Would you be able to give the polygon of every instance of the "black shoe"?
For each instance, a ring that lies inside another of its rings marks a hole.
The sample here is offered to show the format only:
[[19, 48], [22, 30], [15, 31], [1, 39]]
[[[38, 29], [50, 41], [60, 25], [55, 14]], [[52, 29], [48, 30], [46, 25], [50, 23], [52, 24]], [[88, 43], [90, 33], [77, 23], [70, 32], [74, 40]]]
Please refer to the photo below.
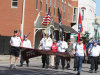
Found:
[[62, 66], [62, 70], [64, 70], [64, 66]]
[[93, 70], [89, 70], [90, 73], [93, 73]]
[[77, 71], [77, 69], [75, 67], [73, 71]]
[[12, 63], [9, 68], [9, 69], [13, 69], [14, 65]]
[[46, 69], [48, 69], [48, 65], [47, 64]]
[[70, 68], [70, 64], [68, 63], [66, 67], [66, 69]]
[[46, 66], [42, 65], [42, 69], [43, 68]]
[[29, 64], [27, 64], [27, 67], [29, 67]]
[[66, 66], [66, 69], [70, 68], [70, 66]]
[[77, 73], [77, 75], [80, 75], [80, 73]]
[[21, 63], [19, 67], [23, 67], [23, 65]]
[[97, 70], [95, 70], [95, 73], [97, 73]]
[[55, 69], [58, 69], [58, 66], [55, 66]]
[[91, 65], [90, 68], [91, 70]]

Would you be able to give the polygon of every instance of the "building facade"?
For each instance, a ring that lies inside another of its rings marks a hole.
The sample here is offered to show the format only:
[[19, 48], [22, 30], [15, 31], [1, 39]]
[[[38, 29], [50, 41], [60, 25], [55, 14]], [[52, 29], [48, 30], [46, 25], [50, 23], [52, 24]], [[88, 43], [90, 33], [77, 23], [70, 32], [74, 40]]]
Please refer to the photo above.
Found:
[[81, 11], [82, 22], [83, 28], [83, 34], [86, 30], [87, 31], [90, 33], [90, 37], [94, 37], [95, 35], [95, 33], [93, 25], [92, 25], [95, 21], [95, 16], [96, 6], [96, 2], [93, 0], [79, 0], [78, 3], [79, 11]]
[[[29, 37], [27, 37], [31, 40], [32, 44], [32, 47], [37, 48], [38, 48], [39, 42], [44, 35], [44, 31], [46, 28], [46, 26], [43, 26], [41, 23], [42, 20], [43, 22], [43, 18], [48, 12], [48, 8], [50, 4], [51, 7], [51, 21], [50, 26], [51, 24], [54, 28], [53, 32], [52, 32], [51, 36], [53, 39], [55, 34], [56, 37], [55, 37], [58, 41], [59, 33], [59, 29], [58, 12], [58, 7], [59, 7], [62, 14], [62, 23], [64, 28], [64, 32], [65, 40], [70, 39], [70, 34], [73, 33], [77, 33], [74, 29], [70, 28], [77, 23], [78, 0], [0, 0], [0, 10], [1, 8], [0, 13], [0, 35], [3, 36], [12, 36], [13, 34], [13, 32], [16, 28], [19, 32], [19, 34], [23, 39], [23, 37], [26, 33]], [[55, 32], [54, 34], [52, 33]]]

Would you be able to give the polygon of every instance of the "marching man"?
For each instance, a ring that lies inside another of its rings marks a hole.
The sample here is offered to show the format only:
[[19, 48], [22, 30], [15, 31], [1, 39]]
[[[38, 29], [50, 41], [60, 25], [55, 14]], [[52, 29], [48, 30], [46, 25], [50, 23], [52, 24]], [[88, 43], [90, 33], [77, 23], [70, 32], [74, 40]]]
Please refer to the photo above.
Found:
[[[31, 48], [31, 43], [29, 39], [28, 41], [28, 35], [24, 35], [23, 46], [24, 47]], [[21, 54], [20, 66], [21, 68], [23, 65], [24, 61], [22, 56]], [[26, 60], [27, 66], [28, 68], [29, 65], [29, 59]]]
[[[57, 44], [58, 49], [56, 50], [59, 52], [63, 52], [61, 53], [65, 52], [68, 47], [67, 42], [64, 41], [64, 35], [63, 37], [63, 41], [59, 40]], [[58, 69], [59, 63], [61, 58], [62, 68], [64, 71], [65, 62], [65, 58], [58, 56], [56, 58], [56, 64], [55, 69]]]
[[[16, 30], [14, 30], [14, 36], [11, 37], [10, 43], [11, 47], [10, 56], [10, 65], [9, 69], [16, 69], [16, 65], [18, 61], [19, 54], [20, 50], [19, 46], [20, 46], [24, 45], [21, 43], [23, 42], [21, 37], [19, 36], [18, 35], [18, 31]], [[12, 59], [13, 61], [13, 56], [15, 56], [15, 64], [13, 66]]]
[[98, 59], [100, 52], [100, 46], [98, 45], [97, 44], [97, 40], [94, 40], [93, 43], [92, 47], [89, 49], [88, 53], [90, 54], [91, 58], [91, 70], [88, 71], [91, 73], [93, 73], [94, 67], [95, 64], [95, 73], [97, 73], [98, 67]]
[[[48, 33], [47, 36], [43, 38], [42, 39], [40, 42], [41, 46], [42, 44], [42, 49], [45, 50], [51, 50], [52, 43], [52, 39], [48, 36], [50, 35]], [[46, 63], [46, 68], [48, 68], [49, 64], [49, 55], [42, 55], [42, 64], [43, 62], [42, 68], [44, 68], [45, 67], [45, 63]]]

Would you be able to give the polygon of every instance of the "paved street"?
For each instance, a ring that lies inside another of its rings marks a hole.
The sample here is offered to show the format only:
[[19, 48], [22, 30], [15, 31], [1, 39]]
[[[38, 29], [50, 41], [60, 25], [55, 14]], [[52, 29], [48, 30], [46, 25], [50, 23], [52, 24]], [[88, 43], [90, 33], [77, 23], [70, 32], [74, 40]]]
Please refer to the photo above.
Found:
[[[67, 70], [68, 69], [62, 70], [61, 67], [62, 69], [61, 65], [60, 65], [58, 70], [53, 69], [49, 68], [48, 69], [42, 68], [40, 67], [42, 67], [41, 58], [42, 57], [38, 57], [36, 60], [36, 58], [32, 58], [30, 64], [31, 65], [29, 67], [26, 67], [25, 62], [23, 67], [19, 67], [19, 63], [18, 61], [17, 68], [18, 69], [9, 69], [9, 62], [0, 62], [0, 75], [76, 75], [77, 72], [75, 71], [73, 71], [73, 58], [71, 64], [71, 68]], [[95, 75], [93, 74], [98, 75], [99, 75], [100, 71], [100, 65], [99, 63], [99, 68], [98, 73], [95, 73], [91, 74], [93, 73], [88, 73], [90, 65], [90, 64], [85, 65], [83, 62], [83, 66], [81, 75]]]

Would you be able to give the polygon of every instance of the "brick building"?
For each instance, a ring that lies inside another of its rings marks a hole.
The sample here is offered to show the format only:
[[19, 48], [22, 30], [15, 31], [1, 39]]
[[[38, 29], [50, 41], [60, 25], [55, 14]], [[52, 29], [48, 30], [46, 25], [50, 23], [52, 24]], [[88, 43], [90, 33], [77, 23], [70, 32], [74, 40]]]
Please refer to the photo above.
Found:
[[[70, 33], [77, 33], [74, 29], [70, 28], [77, 23], [77, 22], [78, 0], [0, 0], [0, 35], [3, 36], [12, 36], [13, 34], [13, 32], [16, 28], [19, 32], [19, 34], [22, 38], [24, 36], [22, 35], [29, 34], [29, 39], [31, 40], [32, 44], [33, 47], [38, 48], [39, 43], [40, 39], [44, 36], [43, 32], [44, 34], [43, 30], [47, 28], [46, 27], [42, 25], [41, 26], [41, 21], [42, 21], [44, 16], [48, 13], [48, 9], [50, 3], [51, 5], [51, 21], [53, 21], [49, 24], [52, 25], [53, 25], [55, 30], [54, 30], [56, 37], [55, 37], [58, 41], [59, 37], [59, 27], [58, 16], [57, 11], [58, 11], [57, 9], [58, 5], [62, 13], [62, 22], [64, 29], [65, 35], [64, 33], [65, 39], [66, 40], [70, 38]], [[51, 37], [54, 38], [53, 33], [52, 33]]]

